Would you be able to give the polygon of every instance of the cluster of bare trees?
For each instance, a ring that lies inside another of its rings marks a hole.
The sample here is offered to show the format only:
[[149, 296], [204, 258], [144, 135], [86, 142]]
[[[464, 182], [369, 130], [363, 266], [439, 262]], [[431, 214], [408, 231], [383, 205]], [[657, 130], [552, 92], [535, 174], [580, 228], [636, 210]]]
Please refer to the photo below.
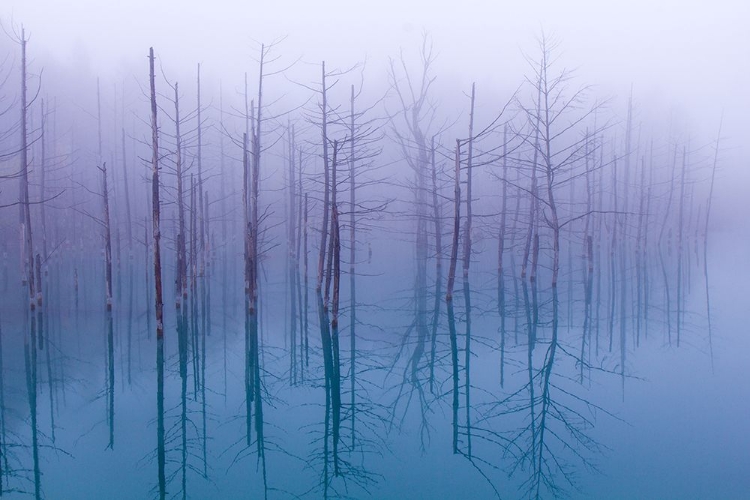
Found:
[[[20, 66], [0, 68], [0, 75], [20, 75], [19, 98], [0, 110], [2, 187], [18, 182], [18, 198], [0, 202], [4, 214], [18, 206], [18, 245], [5, 244], [4, 293], [11, 295], [7, 253], [17, 254], [24, 306], [24, 354], [32, 437], [34, 494], [42, 498], [38, 425], [38, 367], [46, 366], [52, 434], [65, 365], [53, 362], [68, 340], [45, 336], [49, 304], [73, 311], [76, 325], [84, 305], [99, 301], [105, 312], [105, 384], [107, 448], [115, 449], [116, 354], [126, 339], [128, 385], [131, 381], [133, 310], [143, 312], [147, 339], [156, 331], [157, 494], [165, 499], [179, 476], [179, 493], [187, 499], [189, 471], [209, 477], [210, 408], [220, 393], [227, 402], [234, 330], [242, 331], [244, 437], [233, 444], [236, 462], [252, 453], [258, 461], [265, 497], [270, 492], [266, 452], [278, 446], [266, 438], [265, 411], [275, 403], [269, 386], [282, 379], [292, 392], [302, 385], [318, 389], [324, 410], [322, 432], [312, 432], [324, 497], [339, 495], [352, 483], [366, 489], [375, 478], [357, 454], [376, 453], [383, 441], [373, 429], [388, 429], [417, 411], [422, 447], [428, 446], [436, 408], [450, 408], [451, 450], [469, 461], [492, 485], [492, 468], [507, 469], [531, 499], [557, 494], [571, 480], [573, 463], [590, 464], [600, 445], [589, 436], [594, 413], [605, 411], [585, 395], [593, 375], [620, 376], [624, 398], [629, 355], [650, 337], [679, 348], [687, 333], [686, 306], [689, 293], [705, 293], [709, 348], [712, 344], [707, 256], [710, 208], [719, 153], [719, 139], [705, 147], [669, 136], [647, 138], [632, 94], [622, 121], [612, 101], [597, 101], [590, 86], [575, 87], [574, 75], [557, 67], [556, 43], [543, 36], [522, 85], [494, 106], [495, 94], [472, 83], [463, 117], [444, 117], [435, 90], [434, 53], [425, 36], [416, 70], [403, 53], [388, 65], [388, 89], [368, 101], [362, 72], [320, 66], [320, 81], [295, 86], [308, 97], [285, 109], [276, 98], [281, 78], [295, 66], [279, 68], [278, 42], [258, 46], [257, 90], [251, 98], [246, 75], [235, 106], [204, 104], [200, 63], [197, 67], [192, 105], [185, 105], [184, 89], [150, 48], [148, 83], [126, 98], [126, 84], [111, 94], [110, 114], [96, 79], [96, 112], [80, 111], [89, 124], [70, 124], [58, 135], [55, 103], [50, 110], [47, 86], [36, 76], [31, 94], [25, 31], [19, 30]], [[377, 283], [371, 251], [393, 251], [378, 241], [405, 234], [412, 252], [398, 257], [410, 276], [393, 276], [408, 292], [403, 307], [387, 313], [410, 318], [400, 330], [377, 318], [387, 305], [361, 303], [362, 282]], [[7, 452], [0, 345], [0, 492], [16, 488]], [[477, 390], [471, 368], [479, 357], [489, 357], [496, 369], [496, 385]], [[180, 403], [168, 405], [173, 327]], [[213, 345], [221, 345], [223, 385], [210, 378]], [[494, 466], [487, 456], [501, 447], [508, 466]], [[0, 80], [0, 104], [5, 101], [11, 78]], [[170, 292], [175, 300], [174, 316], [163, 307]], [[318, 316], [309, 314], [311, 289], [315, 294]], [[388, 387], [383, 397], [372, 394], [379, 385]], [[3, 217], [2, 232], [10, 231], [10, 218]], [[495, 329], [482, 327], [491, 315]], [[42, 119], [29, 126], [34, 112]], [[37, 358], [46, 346], [46, 361]]]
[[[589, 86], [574, 87], [572, 73], [556, 68], [556, 41], [541, 37], [538, 58], [529, 58], [530, 72], [524, 84], [479, 133], [475, 127], [476, 86], [472, 84], [468, 109], [468, 134], [457, 136], [452, 154], [443, 145], [427, 144], [428, 128], [435, 125], [435, 107], [430, 97], [432, 55], [430, 45], [423, 45], [421, 75], [410, 75], [402, 55], [400, 78], [391, 64], [392, 86], [402, 108], [393, 130], [405, 160], [415, 172], [414, 185], [416, 224], [415, 318], [401, 344], [412, 346], [393, 411], [398, 410], [403, 394], [416, 393], [422, 402], [423, 429], [429, 425], [425, 417], [434, 398], [425, 401], [424, 386], [432, 388], [441, 349], [447, 352], [446, 389], [433, 392], [435, 402], [450, 392], [453, 452], [465, 456], [477, 469], [488, 463], [472, 451], [473, 439], [500, 446], [515, 459], [510, 473], [529, 472], [522, 484], [527, 496], [537, 498], [558, 494], [573, 479], [571, 458], [588, 467], [601, 446], [589, 436], [593, 421], [589, 414], [605, 411], [582, 394], [593, 372], [620, 376], [624, 398], [628, 355], [657, 324], [664, 343], [679, 345], [684, 320], [688, 246], [694, 250], [692, 270], [705, 256], [707, 213], [701, 215], [696, 199], [696, 182], [706, 175], [707, 151], [712, 151], [711, 180], [715, 171], [718, 143], [695, 150], [670, 136], [666, 145], [671, 155], [655, 153], [654, 140], [643, 139], [631, 95], [624, 121], [611, 118], [611, 102], [595, 100]], [[499, 201], [482, 213], [483, 230], [498, 239], [496, 308], [499, 314], [499, 339], [483, 335], [480, 342], [491, 342], [499, 352], [499, 385], [505, 386], [508, 343], [526, 349], [526, 383], [481, 411], [472, 408], [472, 297], [469, 272], [471, 261], [487, 262], [471, 251], [474, 233], [472, 179], [482, 167], [498, 181]], [[444, 344], [434, 334], [426, 348], [427, 256], [435, 258], [433, 318], [440, 318], [443, 238], [441, 221], [449, 220], [450, 250], [445, 294], [448, 336]], [[452, 216], [442, 212], [449, 189], [426, 182], [437, 154], [454, 167], [442, 174], [452, 182]], [[459, 260], [463, 270], [463, 304], [456, 304], [454, 289]], [[524, 414], [517, 433], [500, 431], [512, 416]], [[425, 215], [430, 212], [429, 191], [435, 215], [434, 233], [429, 234]], [[570, 365], [578, 371], [579, 388], [567, 386]], [[690, 169], [690, 154], [700, 159]], [[652, 279], [657, 271], [663, 276], [659, 283]], [[710, 207], [711, 193], [702, 193]], [[616, 135], [624, 127], [624, 141]], [[445, 129], [431, 132], [445, 136]], [[510, 284], [512, 301], [506, 295]], [[706, 279], [705, 296], [710, 297]]]

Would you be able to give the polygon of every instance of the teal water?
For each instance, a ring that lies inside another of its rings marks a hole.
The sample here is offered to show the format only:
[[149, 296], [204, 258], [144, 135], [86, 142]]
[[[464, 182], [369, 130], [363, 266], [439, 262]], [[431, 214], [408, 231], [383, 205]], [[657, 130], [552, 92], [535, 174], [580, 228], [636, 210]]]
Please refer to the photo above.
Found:
[[[355, 387], [352, 406], [349, 291], [343, 285], [340, 346], [341, 419], [335, 440], [331, 406], [327, 402], [317, 307], [311, 276], [307, 357], [304, 348], [300, 313], [293, 335], [288, 287], [281, 263], [270, 261], [261, 293], [260, 336], [262, 419], [258, 422], [254, 405], [248, 439], [244, 323], [241, 285], [231, 269], [223, 280], [222, 261], [218, 256], [187, 301], [184, 356], [180, 356], [178, 318], [170, 292], [165, 295], [165, 485], [168, 498], [325, 498], [428, 499], [437, 498], [743, 499], [748, 497], [750, 383], [744, 375], [749, 344], [746, 325], [748, 286], [731, 262], [742, 262], [743, 245], [723, 245], [730, 235], [717, 234], [709, 256], [712, 333], [709, 345], [704, 283], [699, 260], [693, 264], [680, 348], [676, 347], [674, 310], [670, 332], [659, 284], [652, 283], [652, 302], [637, 339], [634, 302], [626, 303], [625, 366], [621, 364], [619, 315], [615, 320], [613, 346], [610, 351], [606, 303], [599, 312], [599, 354], [593, 329], [580, 357], [584, 313], [580, 280], [574, 280], [572, 297], [566, 281], [560, 285], [559, 342], [550, 368], [552, 296], [543, 271], [539, 277], [537, 340], [529, 358], [528, 328], [521, 278], [506, 276], [505, 353], [501, 358], [501, 325], [495, 271], [482, 261], [472, 268], [467, 289], [459, 275], [453, 300], [458, 368], [456, 422], [449, 316], [441, 299], [432, 361], [433, 281], [426, 293], [428, 335], [420, 339], [409, 260], [384, 259], [361, 265], [357, 281]], [[3, 494], [9, 498], [41, 497], [53, 499], [158, 498], [155, 323], [142, 262], [137, 257], [120, 264], [109, 344], [106, 311], [97, 305], [98, 284], [72, 290], [71, 269], [82, 267], [81, 282], [94, 283], [101, 270], [80, 256], [51, 265], [45, 304], [29, 316], [15, 281], [6, 283], [1, 320], [3, 348]], [[386, 255], [386, 245], [375, 244], [374, 257]], [[32, 419], [32, 395], [36, 398], [36, 419]], [[472, 303], [467, 314], [465, 289]]]

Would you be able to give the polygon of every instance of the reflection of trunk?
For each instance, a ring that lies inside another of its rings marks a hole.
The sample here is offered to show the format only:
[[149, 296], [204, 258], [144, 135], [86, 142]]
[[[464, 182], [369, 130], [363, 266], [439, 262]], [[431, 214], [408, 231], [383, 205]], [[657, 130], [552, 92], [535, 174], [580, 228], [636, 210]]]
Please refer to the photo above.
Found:
[[532, 440], [530, 448], [531, 454], [530, 458], [532, 465], [536, 463], [536, 421], [535, 408], [536, 402], [535, 395], [533, 357], [535, 329], [532, 316], [528, 287], [526, 280], [522, 279], [521, 281], [523, 293], [523, 298], [527, 329], [527, 366], [529, 397], [529, 402], [530, 422], [529, 427], [531, 430]]
[[324, 309], [323, 300], [319, 289], [316, 293], [318, 304], [319, 318], [324, 358], [325, 400], [324, 430], [323, 443], [323, 475], [322, 479], [324, 490], [324, 499], [328, 499], [328, 489], [330, 484], [329, 473], [329, 445], [331, 410], [331, 388], [328, 373], [330, 350], [330, 336], [328, 329], [327, 311]]
[[[538, 418], [538, 450], [534, 467], [534, 479], [532, 484], [535, 491], [535, 498], [539, 500], [542, 486], [546, 482], [546, 478], [543, 477], [547, 466], [544, 456], [546, 450], [549, 454], [548, 446], [545, 442], [545, 436], [547, 429], [547, 424], [546, 420], [548, 415], [552, 415], [550, 407], [552, 403], [550, 392], [551, 386], [550, 378], [554, 364], [557, 346], [558, 322], [558, 295], [556, 283], [552, 285], [552, 304], [553, 308], [552, 317], [552, 338], [545, 357], [545, 364], [542, 369], [541, 390], [542, 390], [541, 401], [541, 406]], [[553, 267], [553, 277], [556, 270]]]
[[249, 312], [250, 307], [250, 300], [246, 294], [245, 303], [245, 319], [244, 326], [245, 348], [245, 378], [244, 376], [245, 390], [246, 430], [246, 445], [251, 447], [252, 439], [252, 404], [254, 392], [252, 374], [252, 360], [251, 316]]
[[[319, 290], [317, 294], [319, 324], [321, 337], [321, 344], [323, 352], [325, 392], [324, 449], [324, 482], [327, 489], [329, 481], [329, 455], [331, 455], [334, 469], [333, 475], [339, 476], [338, 446], [340, 417], [340, 388], [336, 375], [338, 371], [335, 365], [338, 357], [334, 355], [335, 344], [330, 327], [334, 327], [334, 337], [338, 337], [338, 329], [337, 322], [329, 321], [329, 314]], [[332, 442], [328, 441], [332, 435]]]
[[5, 489], [4, 482], [8, 476], [9, 478], [11, 472], [9, 467], [7, 449], [6, 415], [5, 398], [5, 381], [4, 377], [3, 348], [2, 341], [3, 335], [2, 328], [0, 325], [0, 496]]
[[108, 449], [114, 449], [114, 416], [115, 408], [114, 404], [115, 394], [115, 378], [114, 357], [113, 316], [112, 311], [108, 309], [106, 318], [107, 326], [107, 366], [108, 370], [107, 379], [107, 410], [109, 434], [109, 440], [107, 446]]
[[[24, 338], [25, 358], [25, 367], [32, 439], [33, 474], [35, 498], [37, 500], [41, 499], [40, 467], [39, 456], [37, 398], [37, 344], [36, 319], [35, 314], [30, 313], [30, 334]], [[31, 341], [31, 346], [29, 346], [29, 337]], [[41, 311], [38, 316], [41, 318]]]
[[[39, 254], [37, 252], [35, 261], [31, 263], [35, 266], [35, 270], [36, 288], [39, 291], [38, 298], [41, 298], [42, 285], [41, 266], [41, 259]], [[43, 334], [43, 328], [41, 322], [41, 315], [40, 318], [39, 341], [39, 349], [43, 351], [45, 338]], [[41, 308], [41, 300], [37, 303]]]
[[584, 323], [579, 364], [580, 364], [580, 382], [583, 383], [584, 375], [584, 368], [589, 365], [585, 360], [587, 343], [590, 347], [590, 335], [591, 327], [592, 305], [593, 277], [594, 272], [593, 251], [593, 245], [592, 238], [590, 235], [586, 237], [586, 245], [587, 267], [585, 288], [585, 300]]
[[531, 285], [532, 303], [531, 330], [531, 335], [529, 340], [532, 344], [536, 344], [537, 340], [537, 328], [539, 324], [539, 307], [538, 300], [539, 296], [537, 278], [539, 250], [539, 233], [535, 234], [533, 239], [532, 260], [532, 266], [529, 280]]
[[534, 244], [531, 255], [531, 275], [528, 280], [531, 284], [531, 336], [529, 340], [532, 344], [536, 344], [537, 338], [537, 328], [539, 325], [539, 295], [536, 277], [537, 270], [539, 266], [539, 235], [538, 233], [534, 235]]
[[165, 434], [164, 411], [164, 340], [163, 335], [157, 337], [157, 452], [159, 500], [166, 500], [165, 449]]
[[328, 481], [328, 475], [327, 471], [328, 463], [328, 448], [329, 444], [328, 439], [330, 424], [330, 411], [331, 407], [332, 379], [331, 375], [332, 371], [331, 337], [329, 328], [330, 324], [328, 320], [328, 312], [325, 307], [321, 291], [317, 289], [318, 316], [321, 339], [321, 345], [323, 353], [325, 396], [325, 412], [324, 435], [324, 480], [327, 487]]
[[467, 440], [466, 456], [470, 459], [472, 458], [471, 424], [470, 415], [471, 406], [470, 403], [470, 391], [471, 387], [470, 382], [471, 341], [471, 306], [470, 291], [468, 277], [464, 276], [463, 288], [465, 305], [466, 325], [465, 350], [465, 403], [466, 432]]
[[263, 399], [261, 396], [261, 383], [259, 363], [256, 363], [256, 375], [254, 379], [256, 384], [255, 391], [257, 395], [255, 399], [255, 418], [256, 446], [257, 452], [261, 467], [261, 471], [263, 479], [264, 499], [268, 499], [268, 480], [266, 463], [264, 433], [263, 408]]
[[[56, 390], [55, 388], [50, 348], [47, 348], [45, 354], [45, 361], [47, 368], [47, 376], [49, 401], [51, 440], [54, 445], [56, 438], [56, 427], [55, 416], [56, 410], [54, 398]], [[40, 332], [40, 338], [43, 334], [43, 325], [45, 324], [50, 325], [48, 314], [46, 307], [40, 318], [39, 328]], [[114, 408], [114, 394], [112, 394], [112, 408]], [[60, 380], [64, 387], [64, 378], [60, 376]], [[52, 330], [50, 326], [48, 335], [51, 336]], [[39, 254], [37, 254], [37, 259], [39, 259]], [[49, 286], [47, 290], [49, 292]]]
[[127, 376], [128, 386], [130, 386], [132, 382], [132, 340], [133, 318], [134, 309], [133, 302], [134, 291], [133, 270], [132, 263], [129, 267], [129, 271], [128, 300], [126, 325], [127, 349]]
[[[203, 477], [207, 478], [208, 474], [207, 469], [207, 415], [206, 392], [206, 337], [210, 335], [211, 320], [210, 313], [211, 309], [210, 294], [210, 262], [208, 259], [209, 255], [208, 250], [205, 255], [207, 264], [204, 271], [204, 276], [201, 287], [201, 317], [202, 321], [201, 336], [200, 359], [200, 377], [202, 432], [202, 451]], [[204, 193], [204, 216], [206, 231], [208, 235], [208, 225], [209, 217], [208, 206], [209, 201], [208, 192]]]
[[187, 448], [187, 386], [188, 370], [187, 365], [188, 355], [187, 322], [189, 303], [185, 300], [181, 311], [177, 310], [177, 325], [178, 347], [179, 371], [181, 385], [180, 398], [181, 415], [180, 420], [181, 448], [181, 488], [183, 500], [187, 498], [187, 457], [188, 453]]
[[447, 306], [450, 346], [451, 350], [452, 374], [452, 450], [454, 454], [458, 454], [458, 422], [459, 400], [459, 377], [458, 356], [457, 337], [454, 312], [454, 308], [452, 300], [447, 300]]
[[191, 227], [190, 231], [191, 239], [191, 285], [193, 309], [193, 313], [191, 316], [191, 331], [192, 359], [193, 381], [193, 395], [196, 399], [200, 383], [199, 368], [199, 334], [197, 322], [197, 300], [198, 292], [197, 288], [198, 284], [197, 279], [198, 274], [199, 250], [197, 237], [198, 233], [197, 221], [201, 209], [196, 205], [197, 201], [195, 176], [191, 174], [191, 194], [190, 198], [191, 208]]

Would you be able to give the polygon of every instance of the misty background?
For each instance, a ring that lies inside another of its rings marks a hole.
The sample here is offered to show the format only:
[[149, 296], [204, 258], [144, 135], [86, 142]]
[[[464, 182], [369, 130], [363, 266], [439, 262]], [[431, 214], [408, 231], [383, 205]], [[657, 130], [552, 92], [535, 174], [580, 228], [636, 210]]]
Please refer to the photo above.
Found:
[[[743, 21], [750, 17], [750, 5], [743, 1], [723, 0], [714, 2], [669, 0], [620, 2], [570, 1], [491, 2], [471, 1], [459, 5], [419, 1], [348, 2], [328, 1], [321, 3], [290, 1], [252, 3], [225, 1], [206, 3], [192, 0], [181, 2], [136, 0], [121, 4], [77, 0], [65, 3], [34, 0], [4, 0], [2, 17], [7, 31], [11, 22], [24, 25], [33, 40], [36, 69], [44, 68], [49, 80], [67, 82], [73, 89], [95, 82], [95, 78], [132, 85], [134, 78], [143, 83], [143, 53], [150, 46], [154, 46], [169, 77], [191, 85], [193, 67], [201, 62], [208, 99], [215, 106], [219, 79], [229, 97], [240, 90], [244, 72], [254, 73], [258, 43], [284, 39], [277, 53], [287, 65], [299, 61], [287, 72], [290, 79], [307, 83], [316, 70], [309, 67], [325, 60], [333, 68], [347, 68], [366, 61], [365, 87], [376, 94], [388, 90], [385, 75], [389, 58], [396, 58], [400, 50], [416, 52], [425, 31], [432, 39], [437, 57], [434, 65], [440, 104], [459, 101], [475, 81], [481, 96], [496, 106], [505, 101], [520, 84], [529, 67], [523, 54], [534, 56], [537, 36], [543, 31], [560, 42], [560, 65], [575, 71], [576, 81], [595, 86], [595, 96], [614, 99], [613, 112], [623, 121], [627, 97], [632, 86], [640, 120], [692, 136], [699, 141], [713, 137], [723, 112], [725, 145], [716, 204], [717, 217], [728, 216], [737, 206], [745, 206], [742, 189], [750, 180], [742, 159], [747, 158], [749, 133], [744, 121], [750, 110], [750, 98], [743, 88], [750, 77], [750, 36]], [[285, 110], [308, 96], [293, 97], [301, 90], [278, 78], [268, 87], [272, 95], [290, 98]], [[67, 97], [80, 105], [87, 95]], [[458, 120], [460, 110], [445, 115]], [[9, 53], [9, 40], [0, 40]]]
[[[0, 300], [0, 492], [12, 498], [576, 498], [746, 498], [750, 460], [750, 385], [747, 380], [749, 255], [750, 117], [750, 3], [735, 1], [530, 2], [325, 1], [321, 2], [71, 1], [2, 0], [0, 44], [0, 241], [3, 254]], [[552, 189], [540, 174], [542, 204], [554, 190], [565, 225], [555, 225], [535, 203], [531, 183], [536, 75], [543, 41], [549, 44], [552, 74], [570, 70], [566, 96], [585, 88], [585, 98], [566, 107], [565, 120], [583, 117], [560, 142], [580, 152]], [[27, 36], [29, 173], [32, 229], [44, 302], [20, 293], [30, 267], [18, 237], [20, 26]], [[155, 337], [149, 48], [154, 47], [159, 140], [165, 347]], [[434, 184], [419, 185], [406, 84], [421, 77], [424, 51], [431, 54], [427, 136], [434, 134]], [[264, 62], [259, 204], [256, 232], [244, 229], [253, 194], [243, 180], [244, 133], [254, 132], [259, 75], [259, 56]], [[334, 245], [333, 209], [322, 200], [328, 159], [321, 143], [349, 144], [350, 89], [357, 91], [357, 154], [339, 153], [341, 238]], [[315, 298], [319, 254], [328, 260], [327, 277], [341, 280], [341, 345], [325, 345], [338, 334], [338, 293]], [[181, 298], [178, 160], [187, 215], [188, 292]], [[468, 201], [462, 197], [454, 234], [454, 179], [463, 197], [472, 171], [474, 223], [466, 229]], [[321, 141], [321, 62], [328, 72], [329, 135]], [[108, 165], [110, 224], [102, 223], [102, 163]], [[458, 253], [454, 298], [445, 299], [452, 244]], [[173, 83], [179, 82], [182, 146], [176, 147]], [[255, 259], [259, 307], [248, 291], [248, 261]], [[467, 150], [470, 119], [479, 135], [472, 169]], [[350, 205], [349, 165], [357, 164], [357, 202]], [[260, 238], [260, 255], [247, 255], [247, 236]], [[460, 174], [453, 171], [455, 140], [461, 139]], [[113, 255], [107, 255], [103, 228], [112, 226]], [[538, 257], [528, 280], [520, 268]], [[330, 226], [330, 251], [318, 244]], [[538, 437], [548, 429], [547, 449]]]

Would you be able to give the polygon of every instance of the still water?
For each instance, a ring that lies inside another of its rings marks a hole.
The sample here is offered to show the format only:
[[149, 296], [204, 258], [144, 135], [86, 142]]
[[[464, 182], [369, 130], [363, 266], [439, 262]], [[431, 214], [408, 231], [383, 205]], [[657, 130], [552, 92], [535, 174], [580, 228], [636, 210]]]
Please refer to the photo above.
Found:
[[[178, 310], [170, 293], [165, 294], [164, 391], [163, 420], [164, 482], [168, 498], [220, 499], [265, 498], [483, 499], [548, 498], [635, 499], [750, 499], [750, 381], [745, 374], [750, 343], [747, 328], [747, 243], [721, 233], [714, 235], [708, 257], [711, 331], [709, 336], [705, 278], [700, 254], [691, 263], [683, 306], [667, 305], [657, 263], [653, 263], [648, 307], [637, 310], [635, 278], [629, 279], [625, 303], [616, 303], [612, 322], [605, 273], [600, 296], [587, 301], [580, 273], [565, 276], [559, 287], [557, 341], [552, 340], [554, 299], [542, 271], [535, 289], [509, 269], [500, 281], [491, 264], [479, 262], [464, 281], [459, 276], [450, 310], [432, 275], [428, 291], [414, 290], [409, 247], [374, 242], [374, 259], [359, 267], [354, 324], [348, 275], [342, 285], [338, 370], [332, 379], [326, 375], [312, 271], [305, 296], [302, 277], [292, 299], [284, 263], [269, 263], [260, 291], [259, 381], [248, 383], [243, 292], [229, 252], [216, 255]], [[44, 305], [29, 314], [15, 276], [6, 269], [2, 298], [2, 491], [7, 498], [94, 499], [158, 499], [157, 345], [150, 284], [142, 252], [119, 263], [111, 321], [103, 305], [100, 263], [79, 250], [51, 265]], [[677, 347], [677, 314], [680, 318], [680, 343]]]

